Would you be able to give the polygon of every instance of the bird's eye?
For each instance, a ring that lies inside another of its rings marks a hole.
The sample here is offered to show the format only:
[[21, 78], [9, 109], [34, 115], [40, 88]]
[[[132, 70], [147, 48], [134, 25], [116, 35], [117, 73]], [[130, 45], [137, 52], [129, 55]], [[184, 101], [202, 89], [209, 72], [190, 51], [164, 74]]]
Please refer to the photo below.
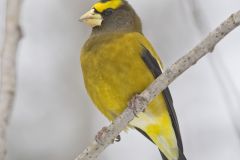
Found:
[[110, 8], [106, 10], [103, 12], [103, 15], [108, 16], [112, 14], [113, 13], [113, 9]]

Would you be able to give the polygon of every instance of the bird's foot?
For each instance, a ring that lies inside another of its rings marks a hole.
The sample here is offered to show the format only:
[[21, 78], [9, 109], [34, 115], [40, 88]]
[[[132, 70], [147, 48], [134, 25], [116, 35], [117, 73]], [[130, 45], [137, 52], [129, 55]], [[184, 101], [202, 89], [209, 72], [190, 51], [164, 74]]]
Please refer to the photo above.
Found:
[[115, 142], [120, 142], [121, 140], [121, 136], [119, 135], [115, 138]]
[[96, 142], [100, 144], [102, 144], [103, 139], [104, 135], [106, 135], [108, 132], [108, 128], [107, 127], [103, 127], [97, 134], [95, 137]]
[[146, 99], [144, 97], [137, 94], [137, 95], [134, 96], [131, 100], [128, 105], [133, 112], [133, 115], [134, 113], [135, 117], [138, 117], [138, 113], [142, 111], [143, 111], [144, 113], [145, 109], [142, 110], [141, 107], [138, 106], [144, 106], [144, 103], [146, 103]]

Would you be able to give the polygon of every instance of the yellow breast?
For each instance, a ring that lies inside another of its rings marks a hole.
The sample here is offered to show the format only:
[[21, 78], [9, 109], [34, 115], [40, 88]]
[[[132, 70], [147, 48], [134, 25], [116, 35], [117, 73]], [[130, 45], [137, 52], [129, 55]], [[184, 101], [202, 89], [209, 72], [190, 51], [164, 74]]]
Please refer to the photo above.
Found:
[[154, 79], [151, 73], [147, 68], [140, 56], [142, 47], [138, 39], [136, 37], [134, 32], [129, 34], [121, 34], [109, 35], [102, 37], [95, 36], [88, 41], [85, 45], [81, 55], [81, 61], [85, 84], [88, 92], [90, 96], [94, 102], [101, 112], [111, 120], [124, 110], [127, 105], [127, 103], [133, 95], [139, 93], [147, 87]]

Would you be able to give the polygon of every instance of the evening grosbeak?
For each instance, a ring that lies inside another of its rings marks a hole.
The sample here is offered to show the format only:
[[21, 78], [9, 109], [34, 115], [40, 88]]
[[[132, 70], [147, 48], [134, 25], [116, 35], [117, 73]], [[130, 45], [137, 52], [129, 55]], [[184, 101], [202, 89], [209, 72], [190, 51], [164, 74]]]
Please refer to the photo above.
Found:
[[[142, 32], [141, 20], [134, 10], [126, 0], [101, 0], [93, 5], [91, 9], [80, 18], [81, 21], [92, 27], [92, 32], [89, 38], [85, 43], [81, 51], [81, 64], [85, 85], [88, 93], [94, 103], [103, 114], [111, 121], [123, 112], [134, 95], [139, 94], [157, 78], [162, 72], [162, 64], [158, 55], [150, 43], [146, 38]], [[129, 123], [129, 127], [137, 130], [149, 139], [158, 147], [164, 160], [185, 160], [180, 132], [176, 114], [174, 110], [172, 98], [168, 88], [167, 88], [150, 103], [144, 112], [140, 113]]]

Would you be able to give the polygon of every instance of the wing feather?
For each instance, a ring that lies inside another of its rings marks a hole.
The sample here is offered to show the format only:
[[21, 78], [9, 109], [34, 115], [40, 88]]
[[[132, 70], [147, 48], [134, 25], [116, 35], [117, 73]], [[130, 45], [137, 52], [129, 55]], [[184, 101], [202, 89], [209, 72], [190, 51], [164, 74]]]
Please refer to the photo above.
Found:
[[[164, 97], [166, 103], [167, 103], [169, 114], [171, 118], [172, 123], [176, 136], [179, 149], [183, 152], [183, 148], [181, 136], [178, 122], [176, 114], [174, 109], [173, 104], [172, 96], [171, 96], [169, 88], [166, 88], [162, 93]], [[160, 66], [158, 62], [149, 51], [150, 50], [146, 49], [143, 45], [143, 51], [142, 49], [141, 57], [144, 62], [155, 78], [156, 78], [162, 74], [162, 71]]]

